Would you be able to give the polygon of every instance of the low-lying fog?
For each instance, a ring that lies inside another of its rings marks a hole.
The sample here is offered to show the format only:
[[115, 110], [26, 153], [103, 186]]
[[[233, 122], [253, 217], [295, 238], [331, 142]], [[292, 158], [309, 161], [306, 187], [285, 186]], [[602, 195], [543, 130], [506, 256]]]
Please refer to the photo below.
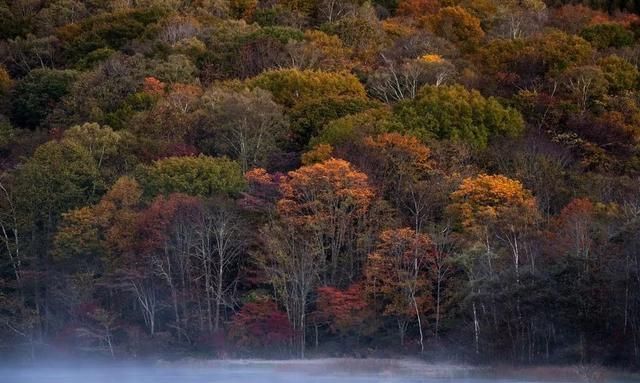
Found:
[[114, 383], [234, 383], [312, 383], [329, 382], [333, 383], [370, 382], [425, 382], [416, 378], [393, 376], [384, 376], [359, 372], [353, 374], [337, 373], [330, 371], [323, 373], [307, 373], [274, 368], [270, 369], [251, 367], [234, 366], [225, 368], [208, 368], [160, 367], [134, 368], [130, 367], [110, 368], [45, 368], [11, 371], [1, 377], [0, 381], [10, 383]]
[[[419, 362], [403, 360], [374, 360], [328, 359], [307, 361], [198, 361], [175, 363], [156, 363], [152, 366], [146, 366], [126, 364], [97, 365], [70, 364], [41, 367], [0, 367], [0, 383], [7, 383], [365, 383], [372, 382], [395, 383], [437, 383], [445, 381], [449, 383], [486, 383], [498, 381], [502, 383], [518, 382], [527, 383], [547, 381], [582, 382], [591, 381], [590, 377], [579, 373], [574, 376], [559, 376], [555, 370], [536, 377], [516, 378], [511, 377], [489, 378], [484, 374], [466, 367], [449, 365], [430, 365]], [[624, 380], [604, 379], [611, 382], [621, 382]]]

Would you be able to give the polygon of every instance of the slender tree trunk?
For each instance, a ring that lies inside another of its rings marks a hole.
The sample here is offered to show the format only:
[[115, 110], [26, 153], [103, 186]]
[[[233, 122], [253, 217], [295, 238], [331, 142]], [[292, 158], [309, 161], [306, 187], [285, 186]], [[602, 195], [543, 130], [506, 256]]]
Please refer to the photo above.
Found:
[[315, 349], [317, 350], [319, 346], [319, 338], [318, 325], [316, 324], [314, 325], [315, 333]]
[[300, 358], [303, 359], [305, 358], [306, 335], [305, 332], [305, 312], [304, 305], [301, 312], [300, 327]]
[[400, 344], [402, 346], [404, 346], [405, 343], [404, 342], [406, 332], [407, 322], [406, 320], [398, 319], [397, 321], [399, 330]]
[[206, 270], [207, 275], [205, 277], [206, 300], [207, 310], [207, 319], [208, 329], [210, 333], [213, 331], [213, 318], [212, 320], [213, 314], [212, 302], [211, 291], [211, 283], [210, 279], [209, 270]]
[[419, 331], [419, 340], [421, 349], [421, 353], [424, 353], [424, 344], [423, 342], [424, 338], [423, 334], [421, 317], [417, 303], [415, 296], [413, 293], [412, 298], [413, 306], [414, 306], [417, 318]]
[[437, 285], [436, 292], [436, 307], [435, 328], [435, 337], [437, 341], [439, 338], [439, 328], [440, 316], [441, 294], [441, 283], [440, 272], [438, 271]]
[[474, 328], [475, 351], [476, 355], [479, 355], [479, 336], [480, 328], [478, 319], [477, 315], [477, 311], [475, 301], [472, 305], [473, 314]]

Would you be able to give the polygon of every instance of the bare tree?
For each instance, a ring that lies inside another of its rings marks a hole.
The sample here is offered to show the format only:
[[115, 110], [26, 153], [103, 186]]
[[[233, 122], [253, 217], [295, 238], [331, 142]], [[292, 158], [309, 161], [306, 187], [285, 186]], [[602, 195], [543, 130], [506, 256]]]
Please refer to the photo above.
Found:
[[434, 331], [436, 340], [439, 338], [439, 334], [441, 315], [444, 284], [451, 270], [451, 264], [449, 258], [452, 251], [453, 243], [451, 236], [452, 229], [448, 224], [443, 227], [435, 228], [431, 232], [431, 236], [434, 246], [433, 266], [431, 269], [433, 283], [435, 284], [435, 327]]
[[517, 39], [526, 37], [540, 30], [545, 24], [548, 14], [546, 4], [541, 0], [502, 0], [495, 3], [498, 3], [496, 18], [496, 31], [502, 36], [512, 39]]
[[127, 290], [133, 293], [140, 307], [143, 317], [146, 326], [152, 336], [155, 334], [156, 328], [156, 322], [157, 314], [160, 309], [160, 304], [158, 300], [156, 288], [152, 279], [131, 274], [126, 281]]
[[606, 93], [607, 85], [607, 81], [601, 69], [595, 66], [583, 66], [573, 68], [567, 71], [563, 76], [563, 82], [570, 96], [574, 98], [580, 109], [583, 114], [587, 111], [592, 100]]
[[276, 223], [271, 223], [261, 232], [265, 245], [264, 251], [258, 254], [256, 259], [268, 278], [274, 289], [276, 297], [284, 306], [294, 330], [292, 342], [300, 357], [304, 359], [306, 341], [305, 336], [307, 308], [309, 301], [309, 296], [319, 281], [324, 262], [323, 252], [316, 241], [303, 235], [294, 226], [283, 226]]
[[358, 10], [358, 4], [351, 1], [345, 0], [321, 0], [318, 4], [318, 13], [321, 19], [325, 21], [330, 23], [340, 19], [344, 17], [348, 17], [356, 15]]
[[242, 223], [236, 212], [226, 207], [214, 207], [205, 210], [200, 218], [195, 230], [196, 236], [196, 256], [202, 265], [202, 276], [204, 280], [209, 330], [215, 332], [219, 331], [222, 312], [227, 307], [232, 307], [233, 303], [230, 299], [237, 280], [237, 263], [246, 243], [243, 237]]
[[[211, 118], [209, 129], [216, 131], [215, 141], [209, 142], [204, 141], [205, 150], [211, 151], [217, 154], [227, 155], [239, 161], [244, 172], [255, 166], [264, 166], [267, 156], [276, 149], [276, 140], [285, 132], [286, 125], [281, 108], [273, 101], [269, 92], [257, 88], [252, 90], [245, 89], [238, 92], [221, 89], [215, 89], [207, 92], [203, 98], [209, 110]], [[203, 137], [211, 137], [208, 133]]]
[[4, 200], [0, 205], [3, 209], [0, 209], [0, 241], [3, 244], [9, 259], [16, 281], [18, 290], [22, 295], [22, 258], [20, 250], [20, 241], [19, 230], [16, 211], [12, 196], [0, 180], [0, 191]]
[[454, 76], [455, 72], [454, 66], [445, 60], [436, 55], [428, 55], [420, 59], [410, 60], [403, 63], [394, 62], [383, 55], [382, 58], [385, 64], [383, 67], [372, 75], [368, 83], [368, 87], [373, 95], [388, 103], [415, 98], [419, 89], [423, 86], [428, 84], [438, 86], [443, 85]]
[[27, 73], [34, 69], [54, 69], [55, 65], [55, 55], [60, 42], [55, 36], [42, 37], [40, 38], [30, 34], [23, 38], [19, 36], [14, 39], [7, 40], [0, 45], [0, 53], [1, 61], [11, 68], [22, 73]]
[[81, 327], [76, 330], [77, 334], [81, 337], [90, 339], [99, 342], [99, 348], [106, 348], [113, 359], [115, 357], [113, 341], [113, 331], [117, 329], [117, 315], [100, 308], [90, 314], [91, 323], [86, 326]]
[[37, 310], [28, 307], [22, 302], [11, 298], [3, 294], [0, 294], [0, 327], [5, 328], [18, 339], [22, 339], [24, 345], [28, 346], [31, 359], [35, 361], [36, 353], [36, 345], [41, 344], [40, 325], [40, 316]]
[[200, 26], [196, 19], [189, 17], [173, 17], [165, 22], [159, 35], [160, 40], [171, 45], [175, 44], [181, 40], [193, 37], [198, 33]]

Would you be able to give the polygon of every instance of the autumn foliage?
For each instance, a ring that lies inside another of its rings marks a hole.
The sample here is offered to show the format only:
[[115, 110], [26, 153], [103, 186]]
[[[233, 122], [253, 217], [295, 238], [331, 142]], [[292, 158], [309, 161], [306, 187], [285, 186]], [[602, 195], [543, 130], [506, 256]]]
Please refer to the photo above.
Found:
[[239, 346], [245, 349], [252, 349], [254, 348], [264, 350], [269, 347], [279, 347], [284, 349], [292, 334], [292, 329], [285, 313], [279, 310], [275, 302], [268, 300], [246, 303], [241, 310], [233, 317], [229, 332], [232, 340]]
[[451, 196], [453, 203], [449, 208], [460, 220], [461, 225], [466, 229], [473, 229], [474, 227], [493, 224], [499, 222], [517, 222], [527, 219], [536, 214], [536, 201], [520, 182], [498, 175], [481, 175], [472, 179], [465, 179], [460, 186]]
[[418, 313], [423, 314], [432, 307], [429, 280], [427, 274], [432, 262], [433, 244], [427, 235], [417, 234], [409, 228], [384, 231], [380, 237], [380, 242], [375, 251], [369, 255], [366, 273], [370, 293], [380, 297], [383, 303], [385, 315], [390, 315], [414, 317]]
[[632, 371], [640, 366], [640, 15], [639, 0], [140, 0], [134, 1], [14, 0], [0, 3], [0, 344], [6, 361], [45, 359], [63, 349], [72, 357], [165, 359], [169, 357], [272, 358], [409, 356], [467, 364], [605, 364]]
[[350, 286], [345, 290], [341, 290], [334, 287], [326, 286], [318, 289], [317, 309], [316, 316], [321, 320], [328, 322], [331, 332], [347, 335], [352, 331], [359, 331], [365, 324], [365, 322], [371, 314], [364, 287], [361, 283], [357, 283]]

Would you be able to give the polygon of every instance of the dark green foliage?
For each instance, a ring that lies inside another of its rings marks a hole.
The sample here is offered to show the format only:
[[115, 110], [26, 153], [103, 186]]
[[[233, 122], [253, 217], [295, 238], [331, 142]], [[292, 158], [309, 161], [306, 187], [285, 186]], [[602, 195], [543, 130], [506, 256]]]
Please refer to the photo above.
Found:
[[[87, 19], [80, 23], [67, 26], [58, 31], [58, 35], [65, 43], [64, 54], [68, 61], [74, 62], [85, 60], [85, 56], [95, 51], [104, 52], [104, 48], [118, 50], [133, 40], [142, 38], [150, 24], [157, 22], [164, 14], [164, 10], [153, 8], [125, 11], [121, 11], [110, 14], [106, 14]], [[93, 53], [95, 57], [104, 53]]]
[[310, 145], [315, 146], [319, 144], [328, 144], [337, 147], [350, 145], [350, 143], [359, 142], [366, 137], [380, 134], [392, 131], [401, 131], [403, 126], [393, 119], [393, 115], [390, 110], [383, 108], [381, 109], [372, 109], [359, 113], [350, 115], [328, 122], [322, 129], [317, 136], [311, 139]]
[[115, 53], [115, 50], [108, 48], [100, 48], [95, 50], [94, 50], [89, 53], [77, 63], [78, 69], [82, 69], [86, 70], [91, 68], [100, 63], [105, 61]]
[[245, 42], [260, 42], [261, 40], [274, 39], [278, 41], [284, 45], [290, 41], [300, 41], [304, 39], [304, 32], [299, 29], [289, 27], [275, 26], [270, 26], [268, 27], [264, 27], [253, 33], [248, 35], [245, 39]]
[[16, 203], [22, 217], [25, 221], [27, 230], [36, 229], [43, 230], [45, 235], [54, 228], [62, 213], [87, 204], [96, 201], [104, 189], [96, 164], [89, 151], [77, 143], [64, 141], [60, 142], [51, 141], [39, 147], [16, 176]]
[[634, 41], [634, 36], [632, 32], [626, 29], [623, 25], [611, 23], [599, 24], [587, 27], [582, 31], [580, 35], [594, 46], [599, 49], [611, 47], [619, 48], [631, 45]]
[[586, 6], [612, 13], [620, 11], [627, 12], [640, 12], [640, 5], [637, 0], [566, 0], [545, 0], [546, 3], [552, 6], [558, 6], [568, 4], [582, 4]]
[[305, 146], [312, 137], [316, 136], [325, 125], [331, 121], [335, 120], [347, 115], [355, 114], [380, 105], [376, 102], [365, 98], [355, 97], [334, 97], [312, 99], [295, 105], [290, 112], [291, 125], [292, 131], [295, 137], [292, 140], [294, 144], [294, 148], [301, 148]]
[[394, 12], [396, 9], [398, 5], [398, 0], [373, 0], [373, 4], [383, 7], [390, 12]]
[[0, 20], [3, 20], [0, 24], [0, 39], [11, 39], [26, 33], [30, 27], [29, 21], [22, 18], [15, 12], [13, 12], [8, 1], [2, 1], [0, 4]]
[[57, 124], [73, 125], [91, 121], [111, 126], [115, 129], [123, 128], [135, 110], [143, 109], [151, 103], [148, 95], [135, 95], [142, 87], [145, 76], [149, 75], [148, 62], [143, 56], [135, 56], [131, 57], [118, 54], [109, 59], [104, 65], [99, 65], [89, 71], [82, 72], [57, 112], [56, 119]]
[[12, 119], [16, 125], [32, 129], [39, 127], [49, 113], [63, 97], [68, 94], [73, 82], [77, 78], [77, 73], [72, 71], [67, 71], [43, 69], [38, 69], [30, 72], [28, 76], [19, 81], [15, 87], [12, 97]]
[[635, 89], [638, 84], [639, 73], [637, 67], [626, 60], [618, 56], [613, 55], [601, 59], [598, 61], [598, 65], [602, 70], [609, 84], [610, 89], [614, 92], [620, 92]]

